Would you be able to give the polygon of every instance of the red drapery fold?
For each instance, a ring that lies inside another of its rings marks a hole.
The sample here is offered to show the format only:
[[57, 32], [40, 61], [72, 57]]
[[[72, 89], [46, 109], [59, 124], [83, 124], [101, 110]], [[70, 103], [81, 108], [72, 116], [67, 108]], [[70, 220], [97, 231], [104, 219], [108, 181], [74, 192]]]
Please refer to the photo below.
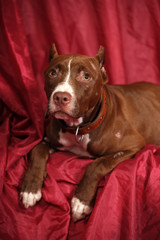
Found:
[[99, 183], [94, 209], [91, 216], [74, 224], [70, 218], [70, 202], [76, 187], [91, 159], [85, 159], [69, 153], [56, 153], [51, 155], [47, 164], [47, 177], [44, 184], [42, 199], [35, 207], [25, 210], [19, 199], [19, 190], [23, 175], [27, 167], [27, 153], [42, 139], [45, 109], [47, 103], [44, 88], [43, 72], [48, 63], [48, 51], [51, 43], [55, 42], [59, 53], [80, 53], [92, 56], [96, 55], [100, 44], [106, 48], [106, 68], [110, 83], [119, 84], [130, 83], [136, 81], [149, 81], [160, 84], [160, 72], [159, 68], [160, 56], [160, 5], [158, 0], [135, 0], [131, 1], [125, 0], [90, 0], [80, 1], [68, 0], [63, 1], [55, 0], [26, 0], [0, 0], [0, 239], [5, 240], [13, 239], [20, 240], [31, 240], [36, 238], [40, 240], [77, 240], [84, 239], [89, 240], [110, 239], [115, 240], [160, 239], [160, 195], [159, 191], [160, 179], [160, 150], [158, 146], [148, 145], [132, 159], [123, 162]]

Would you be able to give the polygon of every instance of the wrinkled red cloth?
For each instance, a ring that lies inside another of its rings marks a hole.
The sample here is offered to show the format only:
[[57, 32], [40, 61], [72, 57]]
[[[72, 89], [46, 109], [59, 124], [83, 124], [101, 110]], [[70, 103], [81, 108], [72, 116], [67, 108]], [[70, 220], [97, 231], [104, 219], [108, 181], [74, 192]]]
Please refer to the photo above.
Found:
[[22, 179], [28, 163], [27, 154], [43, 137], [45, 111], [47, 102], [44, 90], [44, 83], [43, 72], [48, 63], [48, 53], [51, 43], [55, 42], [59, 53], [78, 53], [95, 56], [100, 44], [106, 48], [106, 67], [110, 83], [119, 84], [131, 83], [135, 81], [149, 81], [160, 84], [160, 72], [159, 68], [160, 56], [159, 46], [160, 38], [160, 5], [158, 0], [122, 0], [90, 0], [80, 1], [68, 0], [63, 1], [55, 0], [9, 0], [0, 0], [0, 240], [32, 240], [36, 239], [43, 240], [104, 240], [108, 239], [115, 240], [153, 240], [160, 239], [160, 150], [159, 146], [148, 145], [132, 159], [126, 160], [119, 165], [99, 183], [94, 209], [90, 216], [74, 224], [70, 217], [70, 202], [79, 181], [82, 177], [88, 165], [93, 159], [82, 158], [69, 153], [57, 153], [50, 155], [47, 165], [47, 177], [44, 184], [42, 200], [35, 206], [26, 210], [19, 199], [19, 192]]

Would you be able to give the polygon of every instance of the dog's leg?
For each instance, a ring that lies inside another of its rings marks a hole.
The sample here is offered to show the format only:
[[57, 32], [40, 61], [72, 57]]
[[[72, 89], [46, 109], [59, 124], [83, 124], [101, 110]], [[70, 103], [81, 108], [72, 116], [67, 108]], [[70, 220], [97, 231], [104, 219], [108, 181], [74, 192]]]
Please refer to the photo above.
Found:
[[115, 154], [113, 154], [105, 156], [98, 158], [91, 163], [88, 167], [82, 179], [79, 184], [74, 196], [71, 201], [72, 213], [73, 220], [76, 221], [82, 219], [87, 215], [91, 213], [92, 209], [93, 200], [94, 200], [97, 188], [97, 186], [102, 177], [103, 177], [113, 170], [119, 163], [123, 161], [132, 157], [139, 150], [139, 146], [138, 149], [135, 149], [131, 151], [121, 151]]
[[49, 153], [50, 148], [48, 143], [47, 143], [43, 141], [42, 142], [35, 146], [31, 151], [29, 155], [29, 163], [28, 168], [24, 176], [21, 187], [21, 191], [20, 196], [25, 207], [26, 208], [27, 208], [36, 204], [35, 203], [41, 199], [42, 193], [41, 195], [41, 190], [43, 183], [43, 181], [46, 176], [46, 163], [48, 159]]

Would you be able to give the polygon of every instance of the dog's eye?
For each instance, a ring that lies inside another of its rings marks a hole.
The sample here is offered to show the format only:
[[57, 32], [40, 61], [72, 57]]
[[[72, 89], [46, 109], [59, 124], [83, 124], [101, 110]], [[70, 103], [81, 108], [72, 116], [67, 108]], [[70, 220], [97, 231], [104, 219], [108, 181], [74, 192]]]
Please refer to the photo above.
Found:
[[87, 73], [84, 74], [84, 79], [87, 80], [90, 78], [90, 75]]
[[56, 70], [51, 70], [48, 74], [48, 76], [52, 78], [56, 76]]
[[92, 79], [91, 75], [89, 73], [85, 72], [82, 70], [77, 74], [76, 80], [82, 82], [86, 83], [84, 82], [90, 82]]

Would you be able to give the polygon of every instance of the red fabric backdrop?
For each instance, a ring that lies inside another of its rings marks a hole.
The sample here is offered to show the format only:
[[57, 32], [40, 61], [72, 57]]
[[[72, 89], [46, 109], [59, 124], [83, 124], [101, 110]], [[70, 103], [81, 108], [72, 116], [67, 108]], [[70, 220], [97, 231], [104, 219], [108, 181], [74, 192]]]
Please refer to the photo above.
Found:
[[93, 240], [120, 240], [137, 240], [160, 239], [160, 147], [151, 145], [147, 146], [134, 158], [119, 164], [113, 172], [100, 182], [94, 209], [90, 217], [74, 224], [70, 218], [70, 201], [79, 180], [82, 176], [87, 166], [92, 160], [81, 158], [69, 153], [55, 153], [50, 156], [47, 166], [47, 176], [43, 190], [43, 198], [35, 207], [25, 210], [19, 199], [19, 190], [23, 175], [27, 167], [27, 154], [34, 145], [41, 140], [43, 133], [44, 116], [46, 105], [46, 97], [43, 89], [44, 85], [43, 72], [48, 63], [48, 51], [51, 43], [55, 42], [60, 53], [80, 53], [94, 56], [98, 50], [100, 44], [106, 48], [106, 68], [111, 83], [119, 84], [130, 83], [136, 81], [149, 81], [160, 84], [160, 70], [159, 66], [160, 60], [160, 4], [158, 0], [80, 0], [76, 1], [72, 0], [0, 0], [0, 240], [32, 240], [36, 239], [43, 240], [78, 240], [82, 239]]

